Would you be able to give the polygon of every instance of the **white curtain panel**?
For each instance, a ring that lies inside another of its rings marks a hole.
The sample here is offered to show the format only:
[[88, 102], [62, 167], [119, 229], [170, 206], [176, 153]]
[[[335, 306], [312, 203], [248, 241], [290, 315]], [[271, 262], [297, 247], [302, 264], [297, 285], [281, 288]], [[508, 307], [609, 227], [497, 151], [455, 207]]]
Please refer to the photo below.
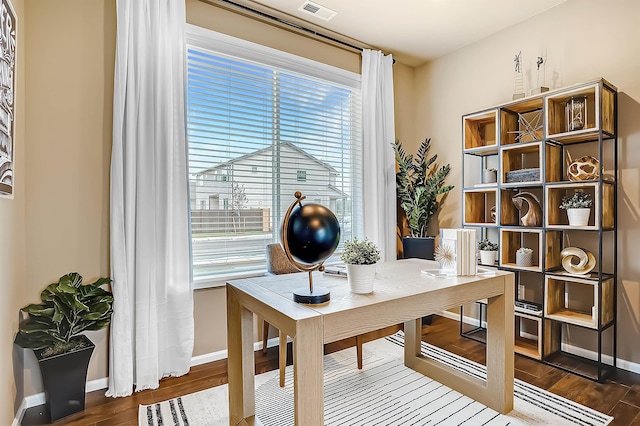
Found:
[[364, 185], [364, 233], [367, 238], [377, 244], [381, 251], [382, 260], [396, 260], [396, 205], [395, 160], [392, 145], [395, 141], [394, 120], [393, 62], [392, 55], [385, 56], [379, 51], [364, 49], [362, 53], [362, 94], [364, 151], [363, 160]]
[[185, 41], [185, 0], [117, 0], [117, 43], [114, 85], [113, 136], [111, 173], [111, 276], [113, 280], [114, 312], [111, 322], [108, 396], [128, 396], [133, 390], [156, 389], [162, 377], [183, 375], [189, 371], [194, 339], [193, 302], [190, 275], [190, 261], [184, 93]]

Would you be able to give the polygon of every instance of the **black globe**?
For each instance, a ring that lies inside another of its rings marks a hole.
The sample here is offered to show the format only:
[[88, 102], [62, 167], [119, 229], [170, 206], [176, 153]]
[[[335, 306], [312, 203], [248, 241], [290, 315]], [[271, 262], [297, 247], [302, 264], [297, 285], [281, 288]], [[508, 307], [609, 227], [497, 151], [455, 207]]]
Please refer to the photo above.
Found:
[[319, 204], [310, 203], [302, 205], [298, 203], [292, 210], [288, 219], [287, 228], [287, 242], [290, 254], [298, 262], [309, 265], [322, 262], [331, 256], [339, 244], [340, 236], [340, 228], [338, 220], [331, 210]]

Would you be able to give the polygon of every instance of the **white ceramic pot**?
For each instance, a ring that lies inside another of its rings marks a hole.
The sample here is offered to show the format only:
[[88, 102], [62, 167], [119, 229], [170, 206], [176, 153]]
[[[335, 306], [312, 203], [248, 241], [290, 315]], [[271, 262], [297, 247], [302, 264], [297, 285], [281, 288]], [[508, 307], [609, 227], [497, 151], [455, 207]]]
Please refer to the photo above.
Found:
[[497, 256], [497, 251], [480, 250], [480, 263], [484, 265], [487, 265], [494, 266]]
[[571, 226], [587, 226], [589, 221], [590, 212], [590, 208], [572, 208], [567, 210], [567, 214], [570, 227]]
[[529, 267], [533, 265], [533, 253], [522, 253], [516, 252], [516, 265], [521, 266]]
[[373, 285], [375, 277], [376, 268], [376, 264], [366, 265], [359, 265], [347, 264], [347, 271], [348, 279], [352, 293], [361, 294], [365, 294], [373, 292]]
[[483, 170], [482, 175], [482, 183], [496, 183], [497, 181], [497, 171], [493, 170]]

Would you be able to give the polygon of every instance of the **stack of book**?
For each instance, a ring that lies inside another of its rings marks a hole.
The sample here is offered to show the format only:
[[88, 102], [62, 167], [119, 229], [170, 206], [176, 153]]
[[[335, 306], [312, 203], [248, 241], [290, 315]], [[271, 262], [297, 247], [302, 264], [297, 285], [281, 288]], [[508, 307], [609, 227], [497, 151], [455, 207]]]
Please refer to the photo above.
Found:
[[441, 229], [440, 234], [440, 244], [443, 250], [449, 253], [450, 262], [442, 262], [441, 267], [442, 271], [460, 276], [472, 275], [476, 275], [477, 271], [476, 240], [476, 229]]

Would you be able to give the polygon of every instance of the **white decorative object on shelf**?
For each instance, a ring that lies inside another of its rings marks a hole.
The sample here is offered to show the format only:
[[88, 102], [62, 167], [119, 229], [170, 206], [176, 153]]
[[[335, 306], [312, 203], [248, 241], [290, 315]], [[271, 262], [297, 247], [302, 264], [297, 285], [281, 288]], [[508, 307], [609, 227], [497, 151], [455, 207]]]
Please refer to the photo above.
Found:
[[600, 170], [599, 160], [591, 156], [583, 156], [573, 161], [568, 151], [567, 150], [567, 160], [568, 164], [567, 171], [567, 178], [572, 181], [598, 180]]
[[546, 51], [544, 56], [538, 56], [536, 61], [537, 69], [537, 83], [536, 88], [532, 89], [531, 92], [532, 95], [543, 93], [549, 91], [549, 87], [545, 87], [545, 73], [546, 55]]
[[592, 197], [589, 193], [581, 192], [575, 192], [572, 197], [564, 197], [559, 208], [567, 210], [567, 215], [570, 226], [587, 226], [588, 224], [590, 213], [590, 209], [593, 203]]
[[515, 87], [515, 89], [512, 98], [514, 100], [519, 99], [525, 97], [523, 78], [522, 63], [522, 52], [520, 51], [514, 57]]
[[589, 221], [590, 213], [590, 208], [571, 208], [567, 210], [567, 215], [570, 226], [587, 226]]
[[455, 260], [446, 266], [441, 264], [441, 269], [443, 273], [452, 273], [459, 276], [475, 275], [477, 270], [476, 243], [476, 229], [441, 229], [440, 234], [440, 244], [455, 253]]
[[480, 255], [480, 260], [481, 264], [494, 266], [497, 256], [497, 252], [499, 245], [487, 239], [484, 239], [478, 242], [478, 247]]
[[[561, 251], [562, 261], [562, 265], [565, 270], [571, 274], [584, 275], [589, 274], [594, 268], [596, 264], [595, 256], [590, 251], [576, 247], [568, 247]], [[577, 260], [577, 264], [573, 262]]]
[[485, 184], [496, 183], [497, 181], [497, 170], [495, 169], [484, 169], [482, 175], [482, 183]]
[[521, 266], [529, 267], [533, 265], [533, 250], [530, 248], [522, 247], [516, 251], [516, 265]]
[[497, 251], [494, 251], [480, 250], [480, 260], [481, 264], [493, 266], [495, 263], [497, 256]]

